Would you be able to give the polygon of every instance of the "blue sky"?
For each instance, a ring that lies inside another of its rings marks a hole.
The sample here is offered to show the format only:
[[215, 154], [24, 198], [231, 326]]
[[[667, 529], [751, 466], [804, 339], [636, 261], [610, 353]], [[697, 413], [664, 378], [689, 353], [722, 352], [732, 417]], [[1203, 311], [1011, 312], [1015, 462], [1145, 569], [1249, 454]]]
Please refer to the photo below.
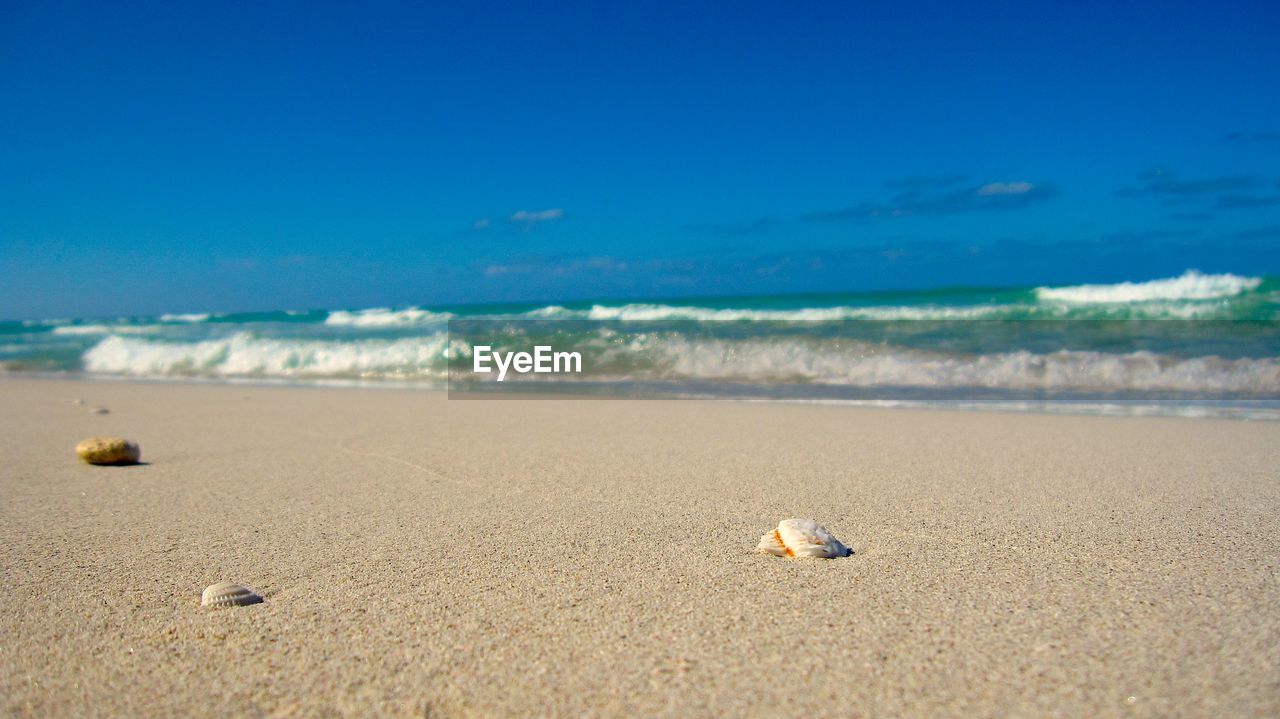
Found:
[[960, 284], [1009, 285], [1153, 278], [1194, 269], [1280, 275], [1280, 11], [1274, 3], [986, 3], [980, 10], [954, 3], [465, 3], [167, 3], [9, 3], [0, 31], [0, 316], [11, 317], [856, 290]]

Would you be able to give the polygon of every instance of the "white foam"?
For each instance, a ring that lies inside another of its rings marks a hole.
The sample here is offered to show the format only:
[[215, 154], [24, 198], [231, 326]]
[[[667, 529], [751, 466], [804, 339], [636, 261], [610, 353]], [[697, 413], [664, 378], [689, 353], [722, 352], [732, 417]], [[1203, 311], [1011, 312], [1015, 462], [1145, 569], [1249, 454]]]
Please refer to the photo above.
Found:
[[158, 319], [162, 322], [185, 323], [199, 323], [207, 321], [211, 315], [207, 313], [180, 313], [170, 314], [166, 313], [161, 315]]
[[853, 319], [879, 320], [974, 319], [1002, 316], [1018, 309], [1012, 306], [992, 305], [978, 305], [963, 307], [917, 306], [901, 306], [805, 308], [780, 310], [720, 309], [691, 306], [674, 306], [658, 304], [630, 304], [616, 307], [596, 305], [584, 313], [584, 318], [595, 320], [649, 321], [672, 320], [717, 321], [833, 321]]
[[149, 377], [184, 376], [225, 377], [416, 379], [443, 376], [446, 370], [444, 354], [447, 348], [446, 335], [392, 340], [367, 340], [355, 342], [267, 339], [239, 332], [231, 337], [190, 343], [160, 342], [114, 336], [108, 337], [85, 353], [83, 358], [85, 370], [95, 373]]
[[157, 325], [107, 325], [97, 324], [95, 325], [67, 325], [55, 327], [51, 333], [57, 335], [85, 335], [108, 334], [154, 334], [163, 328]]
[[376, 308], [354, 311], [331, 311], [325, 321], [325, 325], [361, 327], [383, 327], [418, 326], [444, 322], [454, 316], [450, 313], [433, 312], [414, 307], [401, 310], [394, 310], [387, 308]]
[[1074, 304], [1150, 302], [1164, 300], [1205, 300], [1232, 297], [1257, 288], [1261, 283], [1261, 277], [1243, 277], [1231, 274], [1206, 275], [1194, 270], [1189, 270], [1179, 277], [1138, 283], [1130, 282], [1060, 287], [1040, 287], [1035, 290], [1038, 300]]
[[[1145, 352], [1119, 354], [1090, 351], [1029, 352], [1024, 350], [979, 355], [933, 352], [844, 339], [774, 338], [723, 340], [685, 337], [662, 332], [619, 338], [609, 333], [581, 341], [574, 347], [585, 353], [584, 365], [594, 368], [588, 379], [629, 381], [634, 380], [716, 381], [937, 389], [986, 388], [1002, 390], [1237, 393], [1248, 396], [1280, 394], [1280, 357], [1230, 359], [1213, 356], [1182, 358]], [[470, 348], [459, 338], [450, 344], [444, 332], [418, 337], [348, 341], [264, 338], [244, 332], [226, 337], [184, 343], [112, 334], [104, 338], [82, 356], [83, 366], [90, 373], [143, 377], [200, 377], [219, 378], [429, 380], [446, 376], [448, 355], [468, 356]]]
[[553, 305], [525, 312], [521, 318], [579, 320], [655, 322], [660, 321], [724, 321], [831, 322], [849, 320], [884, 321], [925, 321], [1027, 319], [1031, 318], [1048, 319], [1211, 319], [1230, 315], [1230, 307], [1222, 303], [1154, 301], [1137, 305], [1100, 303], [1091, 305], [1056, 302], [1041, 304], [978, 304], [966, 306], [921, 305], [917, 306], [844, 306], [765, 310], [636, 303], [617, 306], [595, 305], [587, 310], [573, 310]]
[[1280, 410], [1260, 404], [1250, 403], [1238, 404], [1169, 402], [1160, 400], [1121, 400], [1113, 402], [1066, 400], [867, 400], [852, 399], [746, 398], [741, 401], [757, 403], [780, 403], [810, 405], [943, 410], [988, 411], [1061, 414], [1077, 414], [1126, 417], [1228, 418], [1264, 421], [1280, 421]]
[[523, 317], [543, 319], [557, 319], [580, 318], [585, 316], [586, 313], [576, 312], [559, 305], [550, 305], [545, 307], [539, 308], [523, 313]]
[[760, 382], [795, 382], [867, 387], [956, 388], [1062, 391], [1230, 392], [1256, 394], [1280, 392], [1280, 358], [1230, 359], [1215, 357], [1177, 358], [1145, 352], [1114, 354], [1089, 351], [1062, 351], [1044, 354], [1022, 351], [973, 356], [939, 354], [863, 343], [823, 346], [801, 341], [765, 342], [693, 341], [678, 339], [652, 342], [648, 347], [665, 356], [656, 375], [665, 378], [687, 378]]

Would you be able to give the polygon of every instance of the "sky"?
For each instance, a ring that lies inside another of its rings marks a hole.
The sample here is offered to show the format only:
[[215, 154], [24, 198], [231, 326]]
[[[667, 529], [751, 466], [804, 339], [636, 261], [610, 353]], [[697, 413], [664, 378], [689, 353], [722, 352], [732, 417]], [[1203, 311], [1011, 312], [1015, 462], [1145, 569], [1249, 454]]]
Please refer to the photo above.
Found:
[[55, 3], [4, 3], [0, 21], [0, 318], [131, 314], [855, 291], [957, 285], [1010, 286], [1151, 279], [1199, 271], [1280, 275], [1280, 5], [1265, 2], [994, 3], [702, 3], [674, 3]]

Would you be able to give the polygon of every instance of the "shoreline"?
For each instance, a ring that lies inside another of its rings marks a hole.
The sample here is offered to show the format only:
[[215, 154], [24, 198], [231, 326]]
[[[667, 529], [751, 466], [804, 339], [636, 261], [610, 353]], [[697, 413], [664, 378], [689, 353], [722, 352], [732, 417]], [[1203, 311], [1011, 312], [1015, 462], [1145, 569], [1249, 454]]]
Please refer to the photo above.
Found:
[[[626, 401], [450, 402], [440, 393], [235, 385], [11, 380], [0, 382], [0, 429], [12, 444], [0, 485], [0, 555], [12, 607], [0, 620], [11, 649], [0, 660], [0, 713], [18, 716], [78, 715], [657, 716], [883, 715], [984, 716], [1260, 716], [1280, 711], [1280, 485], [1280, 425], [1266, 422], [901, 410], [730, 402]], [[855, 552], [834, 560], [787, 560], [754, 552], [760, 535], [790, 516], [815, 518]], [[70, 449], [95, 433], [121, 435], [141, 443], [143, 466], [106, 468], [81, 465]], [[200, 591], [219, 580], [245, 584], [266, 597], [258, 606], [201, 609]]]
[[1280, 400], [1214, 399], [1198, 400], [1014, 399], [948, 399], [926, 400], [904, 399], [854, 399], [811, 397], [768, 397], [697, 395], [629, 396], [614, 394], [561, 393], [549, 392], [488, 394], [459, 392], [453, 398], [445, 380], [428, 382], [422, 381], [317, 379], [154, 377], [23, 372], [0, 373], [0, 383], [29, 381], [78, 383], [135, 384], [142, 386], [209, 386], [351, 390], [366, 390], [439, 394], [458, 401], [525, 400], [584, 401], [718, 402], [792, 406], [821, 406], [875, 409], [1013, 414], [1186, 419], [1272, 422], [1280, 420]]

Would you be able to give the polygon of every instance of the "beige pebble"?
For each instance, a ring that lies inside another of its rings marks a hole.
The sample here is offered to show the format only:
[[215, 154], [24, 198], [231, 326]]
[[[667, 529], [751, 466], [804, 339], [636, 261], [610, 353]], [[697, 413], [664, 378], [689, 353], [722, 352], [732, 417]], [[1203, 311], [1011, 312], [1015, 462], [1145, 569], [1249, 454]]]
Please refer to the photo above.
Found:
[[123, 438], [107, 437], [93, 437], [82, 441], [76, 445], [75, 450], [77, 455], [87, 463], [97, 465], [125, 465], [138, 463], [140, 459], [140, 449], [137, 444]]
[[109, 413], [109, 409], [102, 407], [94, 407], [89, 410], [91, 414], [104, 415]]

